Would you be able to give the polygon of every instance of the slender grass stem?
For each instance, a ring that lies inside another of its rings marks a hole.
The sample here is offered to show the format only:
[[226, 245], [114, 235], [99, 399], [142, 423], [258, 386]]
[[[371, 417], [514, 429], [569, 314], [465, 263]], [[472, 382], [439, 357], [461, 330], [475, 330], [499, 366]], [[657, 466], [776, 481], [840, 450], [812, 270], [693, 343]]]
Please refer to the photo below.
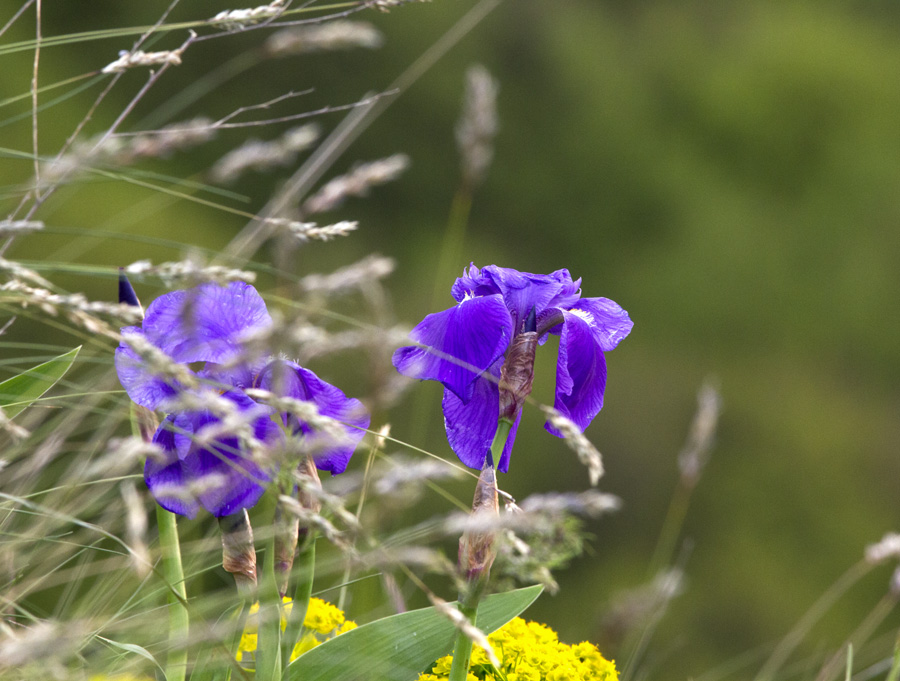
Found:
[[161, 565], [162, 573], [169, 587], [168, 599], [169, 607], [169, 649], [166, 666], [166, 681], [184, 681], [187, 667], [187, 649], [184, 647], [189, 635], [189, 615], [186, 605], [187, 596], [175, 513], [174, 514], [157, 505], [156, 512], [162, 558]]
[[898, 681], [900, 678], [900, 632], [895, 643], [893, 655], [892, 665], [885, 681]]

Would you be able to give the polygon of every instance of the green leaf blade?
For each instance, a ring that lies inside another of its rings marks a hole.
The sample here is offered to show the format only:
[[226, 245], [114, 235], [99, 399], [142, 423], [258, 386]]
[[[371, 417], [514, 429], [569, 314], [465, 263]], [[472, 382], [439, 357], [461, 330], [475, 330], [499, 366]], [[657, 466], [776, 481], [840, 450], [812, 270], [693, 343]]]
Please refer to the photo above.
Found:
[[71, 367], [81, 348], [79, 346], [70, 351], [0, 383], [0, 404], [7, 418], [12, 418], [36, 401], [63, 377]]
[[[457, 630], [449, 620], [432, 607], [391, 616], [359, 627], [334, 638], [314, 648], [298, 658], [287, 669], [288, 681], [356, 681], [369, 678], [387, 681], [413, 681], [430, 663], [452, 651]], [[538, 585], [490, 596], [484, 599], [478, 609], [477, 626], [487, 634], [495, 631], [525, 610], [541, 593], [542, 587]]]

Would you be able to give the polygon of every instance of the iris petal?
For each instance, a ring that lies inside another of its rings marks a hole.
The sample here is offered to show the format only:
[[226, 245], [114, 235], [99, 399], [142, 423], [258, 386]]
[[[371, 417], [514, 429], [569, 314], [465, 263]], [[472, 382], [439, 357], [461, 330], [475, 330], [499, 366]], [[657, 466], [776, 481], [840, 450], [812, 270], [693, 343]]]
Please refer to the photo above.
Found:
[[512, 325], [509, 312], [499, 295], [468, 299], [445, 311], [429, 315], [410, 333], [411, 338], [427, 347], [402, 347], [393, 354], [393, 364], [400, 373], [414, 378], [436, 380], [452, 391], [464, 402], [468, 402], [473, 392], [475, 379], [504, 353], [511, 339]]
[[[499, 394], [498, 383], [503, 360], [499, 359], [485, 375], [475, 381], [473, 396], [468, 403], [463, 403], [452, 391], [445, 389], [442, 405], [444, 414], [445, 428], [450, 446], [465, 465], [479, 470], [483, 467], [487, 454], [490, 450], [498, 426], [499, 404]], [[499, 461], [494, 463], [500, 472], [507, 472], [511, 453], [521, 415], [520, 411], [511, 430]]]
[[338, 442], [325, 433], [313, 431], [306, 423], [294, 423], [294, 432], [306, 434], [305, 445], [312, 451], [317, 468], [338, 474], [345, 470], [354, 451], [370, 423], [370, 416], [360, 401], [346, 396], [340, 389], [322, 380], [313, 372], [289, 361], [275, 360], [259, 376], [259, 386], [280, 395], [313, 402], [321, 415], [340, 421], [344, 426], [345, 435]]
[[[602, 408], [606, 379], [606, 365], [605, 358], [588, 322], [577, 314], [565, 311], [557, 365], [557, 380], [554, 407], [570, 419], [583, 431]], [[547, 430], [557, 436], [561, 436], [559, 432], [547, 424]]]
[[[176, 396], [181, 388], [175, 383], [164, 380], [148, 370], [146, 364], [137, 353], [123, 341], [115, 351], [115, 365], [120, 382], [133, 402], [149, 409], [154, 410], [163, 402]], [[138, 327], [127, 327], [122, 329], [123, 335], [136, 334], [144, 334]]]
[[161, 454], [149, 456], [145, 462], [144, 473], [145, 481], [158, 504], [168, 511], [191, 518], [195, 517], [200, 507], [199, 502], [188, 493], [188, 480], [182, 462], [177, 454], [174, 442], [173, 417], [169, 416], [161, 424], [152, 441], [160, 447]]
[[521, 331], [520, 327], [534, 306], [539, 317], [544, 309], [552, 304], [568, 306], [578, 300], [578, 283], [573, 282], [567, 270], [559, 270], [549, 275], [525, 273], [509, 268], [504, 268], [492, 265], [479, 269], [472, 264], [467, 272], [455, 282], [452, 291], [454, 298], [461, 300], [465, 295], [486, 296], [494, 294], [500, 294], [512, 317], [515, 332]]
[[621, 340], [627, 336], [633, 327], [633, 323], [630, 319], [628, 313], [613, 301], [606, 298], [586, 298], [579, 301], [572, 308], [586, 312], [589, 316], [588, 320], [593, 334], [603, 351], [607, 352], [613, 350]]
[[[156, 500], [164, 509], [193, 518], [201, 506], [218, 518], [256, 505], [272, 475], [245, 454], [238, 438], [231, 435], [220, 436], [208, 444], [200, 444], [204, 427], [218, 425], [219, 419], [210, 413], [205, 412], [185, 412], [168, 416], [157, 431], [153, 441], [163, 449], [163, 458], [149, 457], [145, 465], [145, 480]], [[256, 403], [241, 392], [231, 391], [223, 395], [251, 420], [254, 435], [260, 442], [273, 442], [279, 435], [279, 430], [269, 417], [271, 410]]]
[[205, 284], [190, 290], [175, 291], [157, 298], [148, 308], [141, 327], [150, 341], [177, 362], [185, 363], [199, 361], [222, 363], [234, 358], [241, 350], [240, 341], [248, 332], [263, 329], [271, 325], [271, 318], [261, 297], [253, 287], [243, 282], [232, 282], [224, 287], [214, 284]]

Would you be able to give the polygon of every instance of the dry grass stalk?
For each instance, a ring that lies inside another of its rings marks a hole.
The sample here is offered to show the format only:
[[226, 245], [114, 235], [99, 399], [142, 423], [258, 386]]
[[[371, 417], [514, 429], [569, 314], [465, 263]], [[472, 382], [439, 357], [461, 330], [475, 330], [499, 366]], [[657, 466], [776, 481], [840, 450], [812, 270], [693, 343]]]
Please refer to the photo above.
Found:
[[568, 446], [576, 453], [579, 459], [588, 469], [591, 485], [595, 487], [604, 472], [601, 454], [585, 436], [576, 424], [552, 407], [542, 406], [541, 408], [544, 412], [550, 425], [560, 432]]
[[217, 183], [232, 183], [248, 170], [258, 171], [287, 166], [294, 162], [298, 153], [310, 147], [316, 140], [320, 133], [319, 127], [314, 123], [290, 129], [278, 139], [265, 142], [252, 139], [222, 157], [213, 167], [210, 172], [210, 178]]
[[381, 47], [383, 43], [383, 35], [372, 25], [366, 22], [339, 20], [316, 25], [292, 27], [274, 33], [266, 42], [265, 48], [271, 56], [278, 57], [322, 51], [359, 48], [373, 49]]
[[466, 74], [466, 88], [463, 111], [455, 132], [457, 145], [461, 154], [462, 170], [464, 182], [469, 188], [473, 188], [483, 182], [493, 158], [493, 140], [497, 132], [498, 124], [496, 105], [498, 83], [482, 65], [476, 65], [469, 68]]
[[358, 165], [347, 174], [334, 178], [327, 183], [303, 204], [303, 213], [308, 214], [315, 214], [333, 210], [342, 204], [345, 199], [350, 196], [359, 197], [366, 195], [371, 187], [389, 182], [397, 178], [409, 165], [409, 158], [403, 154], [396, 154], [384, 159]]
[[227, 10], [220, 12], [207, 21], [210, 25], [223, 28], [228, 31], [237, 31], [265, 20], [273, 19], [281, 14], [287, 8], [288, 0], [273, 0], [271, 3], [253, 8], [233, 10]]

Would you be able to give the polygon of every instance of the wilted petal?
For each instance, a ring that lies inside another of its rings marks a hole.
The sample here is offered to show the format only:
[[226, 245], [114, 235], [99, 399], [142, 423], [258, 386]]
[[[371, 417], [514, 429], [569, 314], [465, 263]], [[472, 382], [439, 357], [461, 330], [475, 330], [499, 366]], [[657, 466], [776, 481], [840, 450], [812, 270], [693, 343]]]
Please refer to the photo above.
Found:
[[[605, 358], [588, 322], [580, 314], [564, 312], [565, 320], [560, 341], [557, 374], [556, 394], [554, 407], [571, 420], [583, 431], [600, 410], [602, 406], [606, 380], [606, 367]], [[559, 432], [547, 424], [545, 427], [553, 434], [560, 436]]]
[[613, 350], [621, 340], [625, 338], [633, 327], [633, 323], [630, 319], [628, 313], [613, 301], [606, 298], [586, 298], [577, 302], [573, 307], [573, 311], [578, 310], [587, 313], [583, 316], [590, 326], [593, 334], [603, 351], [607, 352]]
[[240, 341], [248, 332], [268, 327], [272, 323], [264, 302], [253, 286], [242, 282], [231, 282], [225, 287], [210, 283], [187, 290], [175, 291], [157, 298], [148, 308], [142, 326], [148, 339], [176, 361], [185, 363], [199, 361], [223, 363], [240, 353]]
[[[123, 341], [115, 351], [115, 365], [120, 382], [133, 402], [152, 410], [156, 409], [160, 403], [177, 395], [180, 388], [173, 382], [169, 382], [148, 371], [146, 362]], [[136, 327], [127, 327], [122, 329], [123, 335], [134, 334], [142, 334], [141, 330]]]
[[346, 396], [340, 389], [322, 380], [313, 372], [289, 361], [278, 360], [273, 362], [259, 375], [259, 386], [279, 395], [313, 402], [320, 414], [338, 421], [344, 424], [344, 437], [337, 442], [325, 433], [313, 431], [307, 424], [294, 421], [295, 432], [304, 434], [308, 438], [307, 445], [313, 453], [317, 468], [338, 474], [345, 470], [353, 453], [370, 423], [370, 416], [360, 401]]
[[429, 315], [409, 334], [412, 339], [427, 347], [402, 347], [393, 354], [393, 364], [400, 373], [414, 378], [438, 380], [466, 403], [471, 397], [475, 379], [505, 352], [513, 332], [510, 314], [499, 294], [484, 297], [467, 299], [452, 308], [439, 313]]

